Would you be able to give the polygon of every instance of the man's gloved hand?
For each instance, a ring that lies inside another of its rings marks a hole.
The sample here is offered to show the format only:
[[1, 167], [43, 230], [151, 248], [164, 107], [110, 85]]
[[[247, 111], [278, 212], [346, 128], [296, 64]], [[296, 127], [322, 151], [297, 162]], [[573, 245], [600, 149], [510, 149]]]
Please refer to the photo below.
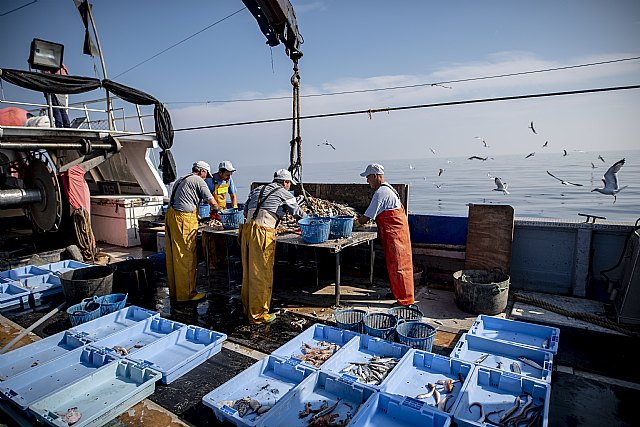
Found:
[[353, 228], [356, 229], [361, 229], [363, 227], [363, 223], [362, 225], [358, 220], [354, 220], [354, 223]]
[[220, 221], [221, 221], [221, 218], [219, 214], [218, 210], [212, 209], [210, 212], [210, 218], [213, 219]]

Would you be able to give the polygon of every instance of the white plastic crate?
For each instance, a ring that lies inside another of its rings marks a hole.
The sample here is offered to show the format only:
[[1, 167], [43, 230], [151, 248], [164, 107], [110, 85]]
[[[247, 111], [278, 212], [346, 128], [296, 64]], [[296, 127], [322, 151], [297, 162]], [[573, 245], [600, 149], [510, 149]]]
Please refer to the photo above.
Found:
[[54, 426], [65, 427], [69, 425], [60, 414], [65, 414], [71, 408], [77, 408], [81, 415], [80, 420], [72, 425], [78, 427], [101, 426], [110, 421], [153, 393], [155, 389], [155, 382], [161, 377], [160, 373], [147, 367], [142, 367], [130, 361], [121, 360], [95, 372], [73, 384], [29, 405], [29, 409], [36, 417], [40, 421]]
[[19, 305], [23, 307], [27, 307], [29, 294], [29, 290], [21, 286], [20, 282], [7, 280], [6, 282], [0, 283], [0, 309], [7, 309]]
[[376, 393], [361, 409], [357, 415], [353, 418], [349, 424], [350, 427], [409, 427], [413, 426], [418, 427], [449, 427], [452, 421], [450, 416], [434, 410], [423, 402], [417, 402], [413, 399], [405, 397], [383, 393]]
[[[212, 409], [218, 420], [223, 421], [225, 420], [237, 426], [253, 427], [257, 425], [267, 413], [297, 385], [316, 370], [303, 364], [291, 363], [270, 354], [203, 397], [203, 403]], [[262, 410], [268, 409], [266, 413], [259, 414], [254, 411], [249, 411], [241, 417], [237, 409], [233, 408], [233, 402], [247, 397], [256, 400], [260, 403]]]
[[57, 275], [48, 273], [49, 274], [43, 275], [33, 276], [22, 280], [22, 285], [30, 291], [34, 295], [34, 299], [40, 299], [41, 296], [45, 296], [62, 293], [61, 281]]
[[72, 270], [88, 267], [91, 265], [89, 264], [73, 260], [64, 260], [62, 261], [46, 264], [39, 266], [39, 268], [47, 270], [52, 273], [59, 274]]
[[98, 341], [116, 333], [129, 328], [141, 322], [157, 316], [158, 318], [160, 313], [136, 306], [130, 306], [74, 327], [68, 330], [93, 341]]
[[49, 274], [49, 271], [35, 266], [30, 265], [28, 266], [20, 267], [0, 272], [0, 277], [11, 280], [21, 281], [27, 278], [40, 275], [45, 275]]
[[540, 325], [526, 322], [507, 319], [499, 317], [483, 315], [479, 315], [469, 330], [469, 334], [502, 342], [511, 343], [542, 350], [557, 354], [560, 330], [558, 328]]

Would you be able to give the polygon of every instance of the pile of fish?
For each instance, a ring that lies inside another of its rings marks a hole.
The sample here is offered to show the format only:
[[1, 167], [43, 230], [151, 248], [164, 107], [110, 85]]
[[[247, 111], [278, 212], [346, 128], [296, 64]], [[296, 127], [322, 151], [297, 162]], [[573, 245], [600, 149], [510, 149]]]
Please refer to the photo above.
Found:
[[205, 226], [211, 228], [215, 230], [220, 231], [224, 229], [223, 225], [221, 221], [217, 219], [210, 219], [210, 220], [202, 222], [201, 221], [201, 226]]
[[[523, 356], [517, 358], [523, 363], [529, 366], [539, 370], [544, 370], [543, 366], [532, 360]], [[513, 361], [509, 367], [510, 371], [520, 375], [522, 372], [521, 366], [519, 362]], [[474, 361], [475, 364], [488, 366], [487, 365], [486, 361], [490, 354], [484, 354]], [[503, 362], [500, 360], [495, 361], [497, 369], [506, 370], [502, 368]]]
[[458, 376], [459, 380], [447, 379], [436, 381], [436, 384], [428, 383], [426, 387], [428, 391], [417, 395], [415, 399], [428, 399], [433, 397], [433, 404], [428, 400], [428, 404], [436, 407], [445, 412], [449, 412], [452, 408], [455, 397], [457, 395], [456, 390], [456, 383], [464, 384], [464, 378], [461, 373]]
[[[492, 403], [491, 406], [495, 407], [499, 405], [508, 405], [507, 407], [489, 412], [485, 412], [485, 408], [481, 402], [472, 402], [469, 407], [469, 412], [475, 412], [472, 408], [476, 407], [479, 408], [479, 416], [475, 422], [484, 423], [501, 427], [515, 427], [525, 425], [529, 427], [542, 425], [542, 414], [544, 405], [533, 405], [533, 397], [525, 393], [524, 398], [517, 395], [514, 402]], [[496, 415], [493, 419], [489, 417]], [[496, 417], [501, 414], [499, 418]]]
[[[307, 402], [304, 406], [303, 410], [299, 411], [299, 418], [303, 419], [313, 414], [313, 415], [308, 421], [307, 427], [341, 427], [346, 426], [352, 417], [351, 410], [353, 409], [351, 405], [338, 399], [335, 404], [329, 406], [328, 402], [324, 400], [319, 407], [314, 409], [311, 403]], [[347, 412], [344, 418], [340, 419], [341, 406], [347, 407]]]
[[243, 418], [249, 414], [255, 413], [258, 417], [264, 414], [271, 409], [273, 405], [269, 404], [263, 405], [257, 400], [248, 396], [241, 399], [235, 400], [226, 400], [215, 403], [219, 407], [226, 407], [234, 409], [237, 411], [239, 416]]
[[357, 378], [361, 382], [367, 384], [372, 384], [376, 385], [380, 384], [389, 373], [397, 364], [400, 360], [398, 358], [373, 356], [367, 362], [352, 362], [340, 372], [345, 373]]
[[82, 415], [80, 411], [79, 411], [77, 407], [72, 407], [67, 410], [67, 412], [56, 412], [56, 415], [58, 415], [62, 421], [66, 422], [68, 426], [69, 425], [72, 425], [76, 423], [81, 419]]
[[315, 367], [319, 367], [337, 351], [341, 348], [336, 344], [324, 341], [320, 341], [316, 344], [319, 346], [315, 347], [303, 342], [301, 349], [303, 355], [293, 355], [294, 358], [301, 360], [314, 366]]
[[[308, 215], [313, 215], [322, 217], [341, 216], [351, 216], [355, 218], [359, 216], [355, 209], [346, 205], [333, 202], [323, 199], [307, 196], [306, 203], [304, 200], [300, 202], [301, 209]], [[284, 233], [291, 232], [299, 228], [297, 221], [295, 218], [287, 213], [281, 220], [279, 223], [277, 231], [279, 233]]]

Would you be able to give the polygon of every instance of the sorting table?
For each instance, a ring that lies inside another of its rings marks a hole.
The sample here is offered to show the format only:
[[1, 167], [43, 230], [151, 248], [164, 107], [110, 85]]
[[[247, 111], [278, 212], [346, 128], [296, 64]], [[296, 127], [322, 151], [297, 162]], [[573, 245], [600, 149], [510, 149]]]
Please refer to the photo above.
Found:
[[[295, 233], [278, 234], [276, 238], [276, 243], [286, 244], [298, 246], [305, 246], [320, 249], [325, 249], [335, 254], [335, 305], [339, 307], [340, 301], [341, 267], [341, 259], [340, 252], [346, 248], [368, 243], [370, 247], [370, 274], [369, 276], [370, 284], [373, 285], [373, 272], [375, 252], [374, 251], [374, 242], [377, 237], [377, 229], [374, 227], [367, 227], [367, 231], [353, 231], [351, 237], [339, 239], [330, 239], [325, 242], [316, 244], [305, 243], [301, 236]], [[237, 238], [238, 230], [217, 230], [208, 226], [200, 227], [204, 239], [208, 239], [209, 236], [218, 235]], [[205, 257], [207, 265], [207, 273], [209, 270], [209, 246], [207, 242], [205, 245]]]

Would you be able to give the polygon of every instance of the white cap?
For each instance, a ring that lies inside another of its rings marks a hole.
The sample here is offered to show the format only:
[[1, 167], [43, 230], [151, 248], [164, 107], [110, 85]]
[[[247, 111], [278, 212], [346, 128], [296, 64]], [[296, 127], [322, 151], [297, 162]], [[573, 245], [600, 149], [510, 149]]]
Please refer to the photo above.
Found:
[[360, 176], [365, 177], [366, 177], [371, 174], [379, 175], [383, 175], [384, 173], [384, 168], [381, 164], [373, 163], [368, 165], [365, 171], [360, 174]]
[[223, 160], [219, 165], [218, 170], [222, 170], [223, 169], [230, 172], [235, 172], [236, 170], [233, 166], [230, 160]]
[[209, 164], [203, 161], [198, 161], [193, 164], [193, 168], [203, 169], [207, 171], [207, 177], [211, 177], [211, 169]]
[[286, 169], [278, 169], [274, 174], [274, 179], [283, 180], [293, 181], [292, 177], [291, 172]]

